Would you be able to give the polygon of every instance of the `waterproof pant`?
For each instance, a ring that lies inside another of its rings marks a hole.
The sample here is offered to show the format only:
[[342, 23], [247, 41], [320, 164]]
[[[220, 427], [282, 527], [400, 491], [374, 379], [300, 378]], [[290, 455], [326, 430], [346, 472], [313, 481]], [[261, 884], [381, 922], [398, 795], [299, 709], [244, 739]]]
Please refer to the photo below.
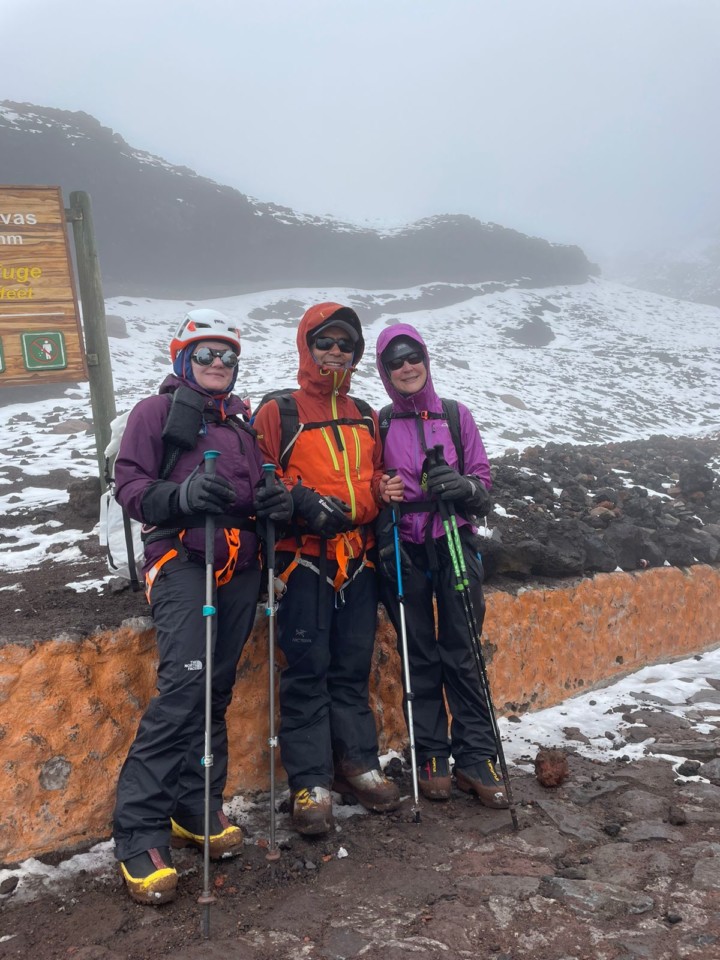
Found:
[[[278, 641], [287, 663], [281, 674], [279, 692], [281, 719], [279, 737], [281, 756], [291, 790], [318, 786], [331, 789], [335, 769], [351, 775], [379, 768], [376, 723], [368, 702], [369, 677], [375, 637], [378, 599], [375, 570], [365, 567], [343, 591], [342, 599], [327, 582], [320, 583], [318, 573], [299, 565], [291, 573], [277, 611]], [[293, 555], [280, 553], [277, 570], [285, 568]], [[331, 579], [337, 570], [337, 564], [328, 560], [327, 572]], [[324, 626], [318, 623], [319, 603], [324, 607]]]
[[[431, 574], [428, 553], [424, 545], [403, 543], [403, 551], [409, 562], [402, 565], [404, 604], [413, 706], [413, 715], [417, 761], [421, 764], [432, 757], [448, 757], [451, 752], [458, 768], [466, 767], [486, 758], [496, 759], [496, 747], [487, 703], [480, 684], [477, 666], [471, 647], [471, 636], [448, 550], [446, 538], [434, 541], [438, 570]], [[482, 588], [483, 574], [481, 560], [463, 537], [463, 549], [470, 582], [470, 593], [479, 633], [482, 629], [485, 607]], [[402, 657], [397, 579], [388, 576], [394, 569], [383, 571], [381, 578], [381, 598], [398, 636], [398, 649]], [[452, 716], [448, 739], [448, 716], [444, 694]], [[437, 627], [433, 605], [433, 596], [437, 604]]]
[[[113, 819], [116, 858], [123, 861], [154, 847], [170, 844], [170, 818], [174, 815], [200, 815], [204, 812], [205, 770], [200, 761], [204, 758], [206, 619], [203, 615], [205, 600], [205, 568], [197, 563], [172, 560], [163, 568], [151, 591], [152, 614], [156, 629], [158, 653], [157, 695], [151, 700], [139, 724], [137, 734], [120, 773]], [[225, 715], [232, 696], [238, 661], [254, 621], [260, 581], [259, 568], [236, 573], [230, 582], [217, 589], [213, 651], [211, 745], [213, 764], [211, 768], [211, 811], [221, 810], [227, 771], [227, 735]]]

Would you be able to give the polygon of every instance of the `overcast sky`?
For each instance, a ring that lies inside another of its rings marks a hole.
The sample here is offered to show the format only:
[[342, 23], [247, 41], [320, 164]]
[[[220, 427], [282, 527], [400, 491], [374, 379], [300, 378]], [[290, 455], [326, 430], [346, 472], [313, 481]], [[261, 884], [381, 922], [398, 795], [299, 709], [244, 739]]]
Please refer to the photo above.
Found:
[[675, 247], [720, 229], [720, 0], [61, 0], [0, 0], [0, 97], [90, 113], [132, 144], [266, 201], [375, 226], [400, 224], [437, 213], [465, 213], [560, 242], [579, 243], [593, 259], [607, 259], [614, 251]]

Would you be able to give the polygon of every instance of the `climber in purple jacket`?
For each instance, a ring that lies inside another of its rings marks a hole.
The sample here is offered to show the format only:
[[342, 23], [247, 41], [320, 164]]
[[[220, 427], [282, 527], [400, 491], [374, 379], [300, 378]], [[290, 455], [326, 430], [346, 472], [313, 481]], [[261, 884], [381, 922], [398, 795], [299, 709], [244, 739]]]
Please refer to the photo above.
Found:
[[[384, 445], [384, 465], [402, 479], [404, 494], [399, 506], [402, 578], [419, 788], [424, 797], [434, 800], [450, 799], [452, 783], [449, 759], [452, 755], [457, 787], [476, 796], [486, 807], [507, 808], [507, 795], [495, 767], [497, 756], [491, 719], [479, 680], [463, 608], [438, 506], [439, 498], [454, 505], [470, 583], [470, 594], [479, 632], [484, 618], [483, 570], [473, 521], [490, 511], [491, 470], [480, 434], [468, 407], [457, 402], [457, 424], [454, 438], [447, 409], [433, 387], [428, 351], [420, 334], [409, 324], [396, 323], [382, 331], [377, 342], [377, 367], [392, 404], [390, 413], [381, 412], [381, 430], [387, 429]], [[381, 598], [400, 640], [398, 585], [392, 521], [386, 510], [379, 526], [379, 543]], [[445, 464], [429, 463], [425, 451], [439, 445], [443, 448]], [[422, 474], [426, 474], [426, 488], [421, 487]], [[437, 625], [432, 601], [437, 603]], [[445, 697], [452, 717], [449, 723]]]
[[[205, 755], [206, 517], [214, 519], [214, 575], [210, 811], [209, 853], [212, 860], [235, 855], [242, 851], [243, 835], [240, 827], [230, 823], [222, 808], [227, 773], [228, 749], [225, 715], [231, 700], [237, 663], [254, 622], [261, 575], [255, 522], [268, 517], [282, 524], [292, 515], [292, 497], [281, 482], [262, 483], [262, 459], [244, 402], [231, 393], [239, 371], [240, 337], [234, 322], [218, 311], [198, 308], [185, 315], [170, 345], [174, 374], [167, 377], [157, 394], [141, 400], [130, 412], [115, 465], [116, 497], [130, 516], [142, 523], [145, 548], [144, 579], [156, 631], [158, 654], [157, 695], [150, 701], [120, 773], [113, 819], [114, 848], [128, 892], [139, 903], [157, 905], [173, 900], [178, 882], [169, 846], [205, 847]], [[214, 475], [204, 471], [204, 452], [217, 451]]]

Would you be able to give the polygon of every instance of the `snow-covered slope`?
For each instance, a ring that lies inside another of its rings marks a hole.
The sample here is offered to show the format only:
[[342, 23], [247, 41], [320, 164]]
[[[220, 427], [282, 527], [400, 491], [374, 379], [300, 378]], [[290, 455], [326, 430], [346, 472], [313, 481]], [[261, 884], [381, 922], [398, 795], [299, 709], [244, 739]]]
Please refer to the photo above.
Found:
[[[267, 390], [296, 384], [296, 327], [303, 310], [315, 301], [332, 300], [355, 305], [364, 323], [367, 349], [353, 380], [352, 391], [379, 407], [387, 400], [375, 368], [374, 347], [379, 330], [398, 319], [415, 324], [429, 343], [435, 384], [443, 395], [458, 397], [471, 407], [492, 456], [507, 449], [551, 442], [592, 443], [649, 436], [654, 433], [693, 434], [716, 429], [720, 418], [720, 309], [673, 300], [603, 281], [536, 290], [506, 289], [492, 293], [442, 284], [374, 294], [352, 289], [277, 290], [209, 301], [172, 301], [130, 297], [112, 298], [106, 305], [118, 413], [154, 389], [169, 370], [168, 344], [175, 326], [189, 307], [201, 304], [216, 307], [237, 319], [242, 331], [242, 356], [237, 389], [255, 405]], [[55, 466], [67, 466], [76, 477], [95, 471], [92, 434], [85, 429], [90, 413], [88, 385], [67, 389], [64, 399], [13, 404], [13, 389], [3, 391], [2, 446], [27, 476], [46, 473]], [[547, 343], [543, 346], [525, 346], [539, 326]], [[451, 300], [453, 292], [462, 302], [432, 308], [437, 299]], [[63, 428], [69, 422], [78, 428], [68, 437]]]
[[[675, 434], [700, 432], [717, 426], [720, 409], [720, 309], [676, 301], [598, 280], [582, 286], [555, 287], [540, 291], [509, 289], [493, 293], [463, 289], [466, 300], [447, 306], [422, 308], [425, 302], [453, 290], [448, 284], [370, 295], [365, 291], [343, 289], [274, 291], [205, 302], [237, 318], [244, 336], [238, 389], [256, 404], [268, 389], [296, 385], [297, 354], [295, 332], [302, 310], [314, 302], [330, 300], [356, 305], [365, 327], [366, 353], [353, 380], [352, 391], [381, 407], [387, 400], [376, 370], [374, 347], [379, 330], [398, 319], [414, 324], [428, 341], [434, 380], [441, 394], [460, 398], [471, 407], [492, 455], [511, 447], [557, 442], [588, 443], [641, 437], [661, 432]], [[123, 318], [129, 337], [111, 340], [118, 410], [126, 409], [168, 372], [167, 347], [173, 327], [189, 304], [122, 298], [107, 303], [108, 314]], [[544, 346], [527, 346], [517, 340], [540, 323], [553, 339]]]
[[[484, 285], [473, 287], [443, 284], [370, 294], [354, 289], [299, 289], [263, 292], [206, 302], [237, 319], [243, 333], [238, 391], [256, 404], [267, 390], [296, 386], [297, 351], [295, 341], [298, 318], [311, 303], [332, 300], [354, 305], [363, 319], [367, 348], [353, 382], [352, 392], [379, 407], [387, 401], [374, 364], [375, 341], [381, 329], [399, 319], [416, 324], [430, 347], [435, 384], [442, 395], [459, 398], [471, 407], [492, 457], [508, 449], [555, 442], [596, 443], [646, 437], [653, 434], [698, 435], [717, 432], [720, 407], [720, 309], [681, 302], [602, 281], [582, 285], [533, 290]], [[87, 383], [65, 389], [60, 398], [28, 401], [26, 388], [7, 388], [0, 393], [0, 514], [14, 515], [12, 537], [0, 540], [0, 568], [20, 570], [40, 563], [49, 551], [58, 559], [71, 561], [78, 550], [71, 533], [43, 511], [68, 501], [67, 480], [98, 474]], [[170, 370], [168, 344], [176, 325], [193, 302], [124, 297], [106, 301], [117, 410], [122, 413], [155, 388]]]

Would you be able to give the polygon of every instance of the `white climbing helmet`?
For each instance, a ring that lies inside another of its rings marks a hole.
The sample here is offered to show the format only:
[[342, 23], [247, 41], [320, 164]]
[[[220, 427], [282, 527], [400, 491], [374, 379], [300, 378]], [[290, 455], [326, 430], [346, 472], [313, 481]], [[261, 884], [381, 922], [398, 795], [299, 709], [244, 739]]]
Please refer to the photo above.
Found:
[[241, 349], [240, 340], [240, 331], [226, 315], [214, 309], [201, 308], [189, 311], [180, 324], [170, 344], [170, 352], [173, 363], [179, 351], [191, 343], [203, 340], [221, 340], [230, 343], [235, 351], [239, 354]]

